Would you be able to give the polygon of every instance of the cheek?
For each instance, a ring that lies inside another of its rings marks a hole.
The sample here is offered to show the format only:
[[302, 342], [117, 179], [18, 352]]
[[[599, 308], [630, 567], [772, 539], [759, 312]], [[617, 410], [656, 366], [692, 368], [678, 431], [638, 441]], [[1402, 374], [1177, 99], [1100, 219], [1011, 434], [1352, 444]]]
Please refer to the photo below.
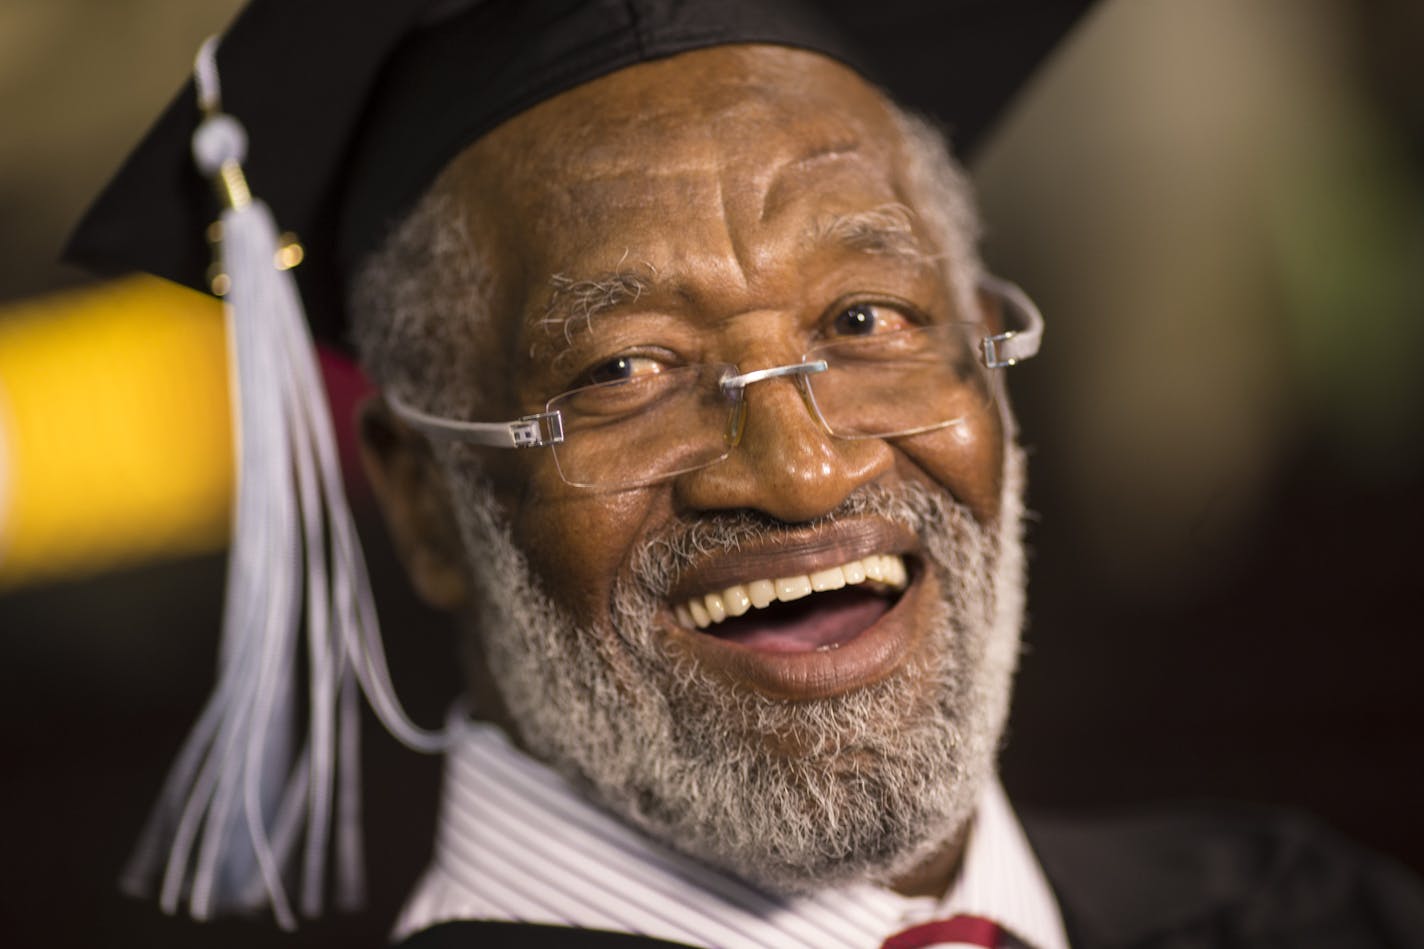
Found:
[[953, 497], [967, 506], [980, 523], [988, 524], [996, 520], [1001, 508], [1005, 449], [1003, 423], [997, 409], [990, 406], [962, 424], [939, 431], [897, 440], [896, 445], [905, 456], [929, 478], [950, 492]]
[[548, 595], [582, 621], [606, 616], [613, 583], [626, 571], [633, 550], [655, 519], [660, 491], [656, 488], [615, 491], [597, 491], [571, 487], [561, 480], [550, 459], [540, 459], [524, 466], [522, 487], [509, 502], [513, 536]]

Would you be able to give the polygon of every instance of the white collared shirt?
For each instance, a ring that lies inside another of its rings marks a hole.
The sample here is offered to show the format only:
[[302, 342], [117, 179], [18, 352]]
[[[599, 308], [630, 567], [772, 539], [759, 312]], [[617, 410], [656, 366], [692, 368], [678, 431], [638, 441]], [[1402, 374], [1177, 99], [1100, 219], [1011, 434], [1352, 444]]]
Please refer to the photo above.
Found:
[[440, 922], [460, 919], [517, 921], [626, 932], [716, 949], [875, 949], [891, 934], [914, 924], [963, 913], [995, 920], [1017, 943], [1032, 949], [1068, 949], [1057, 903], [997, 780], [989, 782], [981, 796], [959, 876], [944, 898], [904, 897], [884, 887], [857, 884], [802, 897], [775, 897], [667, 848], [586, 801], [561, 776], [513, 748], [501, 730], [485, 724], [462, 722], [447, 760], [434, 859], [400, 915], [392, 937], [398, 940]]

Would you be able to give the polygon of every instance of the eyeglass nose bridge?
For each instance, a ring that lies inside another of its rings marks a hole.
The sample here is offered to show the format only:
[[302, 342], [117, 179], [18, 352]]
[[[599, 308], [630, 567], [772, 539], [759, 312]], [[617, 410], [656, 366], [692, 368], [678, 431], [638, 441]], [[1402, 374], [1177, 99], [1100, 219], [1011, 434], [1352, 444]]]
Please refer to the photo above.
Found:
[[728, 446], [738, 445], [745, 427], [746, 403], [743, 397], [746, 387], [755, 383], [781, 377], [797, 377], [798, 387], [809, 412], [824, 426], [824, 422], [810, 398], [805, 379], [809, 376], [827, 371], [828, 363], [824, 360], [815, 360], [766, 368], [745, 373], [724, 375], [720, 382], [721, 390], [731, 403], [726, 439]]

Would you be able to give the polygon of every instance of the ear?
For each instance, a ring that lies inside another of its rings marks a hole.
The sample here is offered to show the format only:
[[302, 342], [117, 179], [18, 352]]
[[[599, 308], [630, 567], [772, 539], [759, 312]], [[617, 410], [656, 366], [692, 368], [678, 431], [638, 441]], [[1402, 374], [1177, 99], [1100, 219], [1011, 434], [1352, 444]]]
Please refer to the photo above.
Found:
[[371, 396], [360, 405], [358, 415], [362, 462], [400, 557], [418, 594], [431, 606], [452, 612], [465, 604], [469, 591], [465, 570], [466, 561], [446, 483], [426, 440], [394, 416], [380, 396]]

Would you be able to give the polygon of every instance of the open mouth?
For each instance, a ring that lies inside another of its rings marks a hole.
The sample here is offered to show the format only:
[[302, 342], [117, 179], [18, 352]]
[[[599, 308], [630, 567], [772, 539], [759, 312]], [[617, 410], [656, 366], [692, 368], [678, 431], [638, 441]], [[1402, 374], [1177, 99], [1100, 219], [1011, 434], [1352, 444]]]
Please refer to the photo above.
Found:
[[789, 653], [833, 650], [858, 636], [891, 609], [910, 581], [906, 565], [899, 555], [876, 554], [808, 574], [738, 583], [719, 591], [693, 597], [676, 604], [673, 610], [681, 626], [760, 651]]

